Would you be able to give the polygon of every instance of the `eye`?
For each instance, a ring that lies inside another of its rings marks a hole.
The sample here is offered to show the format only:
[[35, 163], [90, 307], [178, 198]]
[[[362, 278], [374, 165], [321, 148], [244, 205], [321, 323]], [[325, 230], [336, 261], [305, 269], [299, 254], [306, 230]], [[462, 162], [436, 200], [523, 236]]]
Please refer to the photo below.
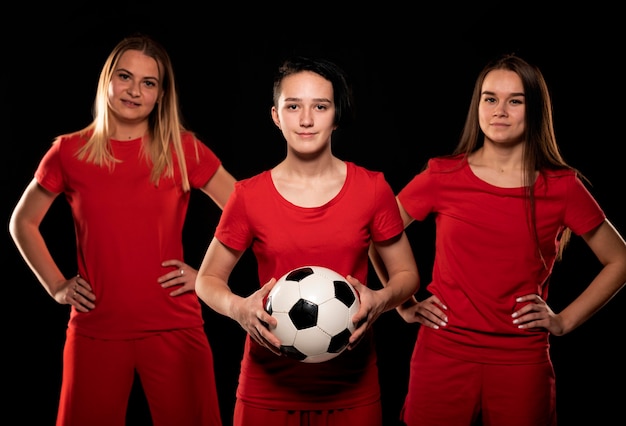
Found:
[[155, 87], [157, 86], [155, 82], [150, 80], [145, 80], [144, 83], [147, 87]]
[[522, 105], [524, 103], [522, 99], [512, 99], [511, 102], [513, 104]]
[[497, 100], [493, 97], [485, 97], [484, 100], [485, 102], [490, 103], [495, 103], [496, 101]]
[[119, 78], [122, 80], [128, 80], [130, 77], [130, 75], [124, 72], [120, 72], [116, 75], [118, 75], [118, 79]]
[[328, 106], [324, 104], [319, 104], [314, 107], [318, 110], [327, 110], [328, 108]]
[[298, 105], [294, 104], [288, 104], [287, 106], [286, 104], [286, 109], [292, 110], [296, 110], [298, 109]]

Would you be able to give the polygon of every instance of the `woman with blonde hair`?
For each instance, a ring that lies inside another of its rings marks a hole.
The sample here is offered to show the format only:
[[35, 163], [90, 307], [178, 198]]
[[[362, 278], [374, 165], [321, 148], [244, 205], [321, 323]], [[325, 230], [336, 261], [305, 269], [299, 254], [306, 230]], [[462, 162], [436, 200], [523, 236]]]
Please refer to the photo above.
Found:
[[[140, 34], [125, 38], [116, 45], [102, 68], [95, 100], [93, 121], [84, 129], [57, 137], [43, 158], [12, 214], [10, 221], [10, 232], [21, 254], [46, 291], [59, 303], [71, 306], [63, 358], [63, 373], [57, 425], [123, 426], [135, 372], [140, 377], [154, 425], [221, 425], [211, 348], [204, 330], [201, 307], [194, 290], [197, 271], [183, 260], [182, 232], [192, 188], [197, 188], [212, 198], [218, 207], [222, 208], [233, 189], [235, 180], [214, 153], [181, 123], [172, 63], [165, 49], [150, 37]], [[39, 227], [53, 202], [60, 194], [64, 195], [71, 209], [75, 227], [78, 273], [68, 277], [61, 271], [48, 249]]]

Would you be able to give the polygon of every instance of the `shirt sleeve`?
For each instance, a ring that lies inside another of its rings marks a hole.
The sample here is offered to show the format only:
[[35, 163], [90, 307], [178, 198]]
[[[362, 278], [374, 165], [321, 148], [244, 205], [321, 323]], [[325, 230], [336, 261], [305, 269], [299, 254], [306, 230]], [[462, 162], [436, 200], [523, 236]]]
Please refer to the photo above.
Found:
[[35, 177], [38, 183], [50, 192], [57, 193], [62, 193], [65, 187], [60, 156], [61, 139], [56, 139], [50, 148], [45, 154], [41, 160], [35, 173]]
[[203, 187], [213, 176], [221, 164], [221, 160], [217, 156], [208, 146], [201, 141], [197, 139], [191, 134], [185, 134], [183, 137], [183, 144], [188, 172], [189, 180], [192, 187], [197, 188]]
[[606, 215], [595, 199], [579, 177], [574, 177], [568, 191], [569, 193], [567, 207], [565, 211], [565, 215], [564, 224], [568, 227], [577, 235], [581, 235], [594, 229], [602, 223], [606, 219]]
[[432, 159], [427, 169], [421, 172], [412, 178], [398, 194], [397, 197], [405, 211], [414, 219], [418, 221], [422, 221], [433, 211], [434, 199], [436, 192], [433, 187], [435, 182], [432, 178]]
[[403, 232], [404, 228], [403, 223], [392, 188], [385, 179], [383, 174], [379, 173], [376, 178], [375, 183], [376, 187], [374, 192], [377, 196], [376, 203], [377, 209], [374, 218], [374, 225], [371, 231], [372, 241], [384, 241], [396, 236]]
[[215, 232], [215, 237], [223, 244], [233, 249], [243, 251], [252, 244], [252, 235], [246, 210], [247, 208], [244, 195], [245, 191], [244, 181], [237, 181], [233, 192], [225, 205]]

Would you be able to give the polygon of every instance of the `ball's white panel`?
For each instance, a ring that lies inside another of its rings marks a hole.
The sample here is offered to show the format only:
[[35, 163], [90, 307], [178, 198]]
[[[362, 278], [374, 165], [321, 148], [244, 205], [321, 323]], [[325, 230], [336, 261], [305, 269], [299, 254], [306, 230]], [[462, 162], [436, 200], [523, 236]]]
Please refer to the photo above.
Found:
[[270, 327], [270, 331], [280, 340], [282, 345], [293, 345], [296, 337], [297, 331], [290, 319], [287, 313], [278, 312], [274, 312], [273, 316], [276, 318], [278, 323], [276, 327]]
[[320, 328], [330, 335], [333, 336], [346, 329], [350, 321], [350, 310], [342, 303], [336, 299], [332, 299], [318, 306], [318, 327]]
[[309, 300], [315, 303], [320, 304], [330, 299], [334, 298], [334, 286], [333, 281], [328, 279], [327, 276], [321, 276], [317, 274], [313, 274], [300, 282], [300, 293], [302, 298]]
[[278, 282], [277, 282], [268, 295], [271, 299], [272, 309], [275, 312], [288, 312], [291, 308], [300, 298], [300, 287], [298, 282], [287, 282], [283, 280]]
[[318, 355], [326, 352], [328, 348], [331, 338], [332, 337], [317, 327], [313, 327], [305, 330], [299, 330], [295, 338], [294, 345], [300, 351], [308, 356]]

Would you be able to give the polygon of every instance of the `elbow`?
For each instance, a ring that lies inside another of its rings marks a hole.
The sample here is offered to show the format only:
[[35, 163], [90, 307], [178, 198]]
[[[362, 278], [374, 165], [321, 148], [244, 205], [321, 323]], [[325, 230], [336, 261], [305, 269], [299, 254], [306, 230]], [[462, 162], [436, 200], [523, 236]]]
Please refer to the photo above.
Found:
[[412, 277], [411, 281], [412, 285], [410, 286], [411, 290], [409, 296], [409, 298], [413, 296], [414, 294], [418, 292], [421, 286], [421, 281], [419, 275], [419, 274], [416, 270]]
[[20, 221], [16, 216], [15, 214], [10, 217], [8, 225], [8, 230], [9, 234], [14, 242], [17, 244], [20, 239], [20, 235], [24, 234], [22, 233], [23, 226], [21, 226]]

